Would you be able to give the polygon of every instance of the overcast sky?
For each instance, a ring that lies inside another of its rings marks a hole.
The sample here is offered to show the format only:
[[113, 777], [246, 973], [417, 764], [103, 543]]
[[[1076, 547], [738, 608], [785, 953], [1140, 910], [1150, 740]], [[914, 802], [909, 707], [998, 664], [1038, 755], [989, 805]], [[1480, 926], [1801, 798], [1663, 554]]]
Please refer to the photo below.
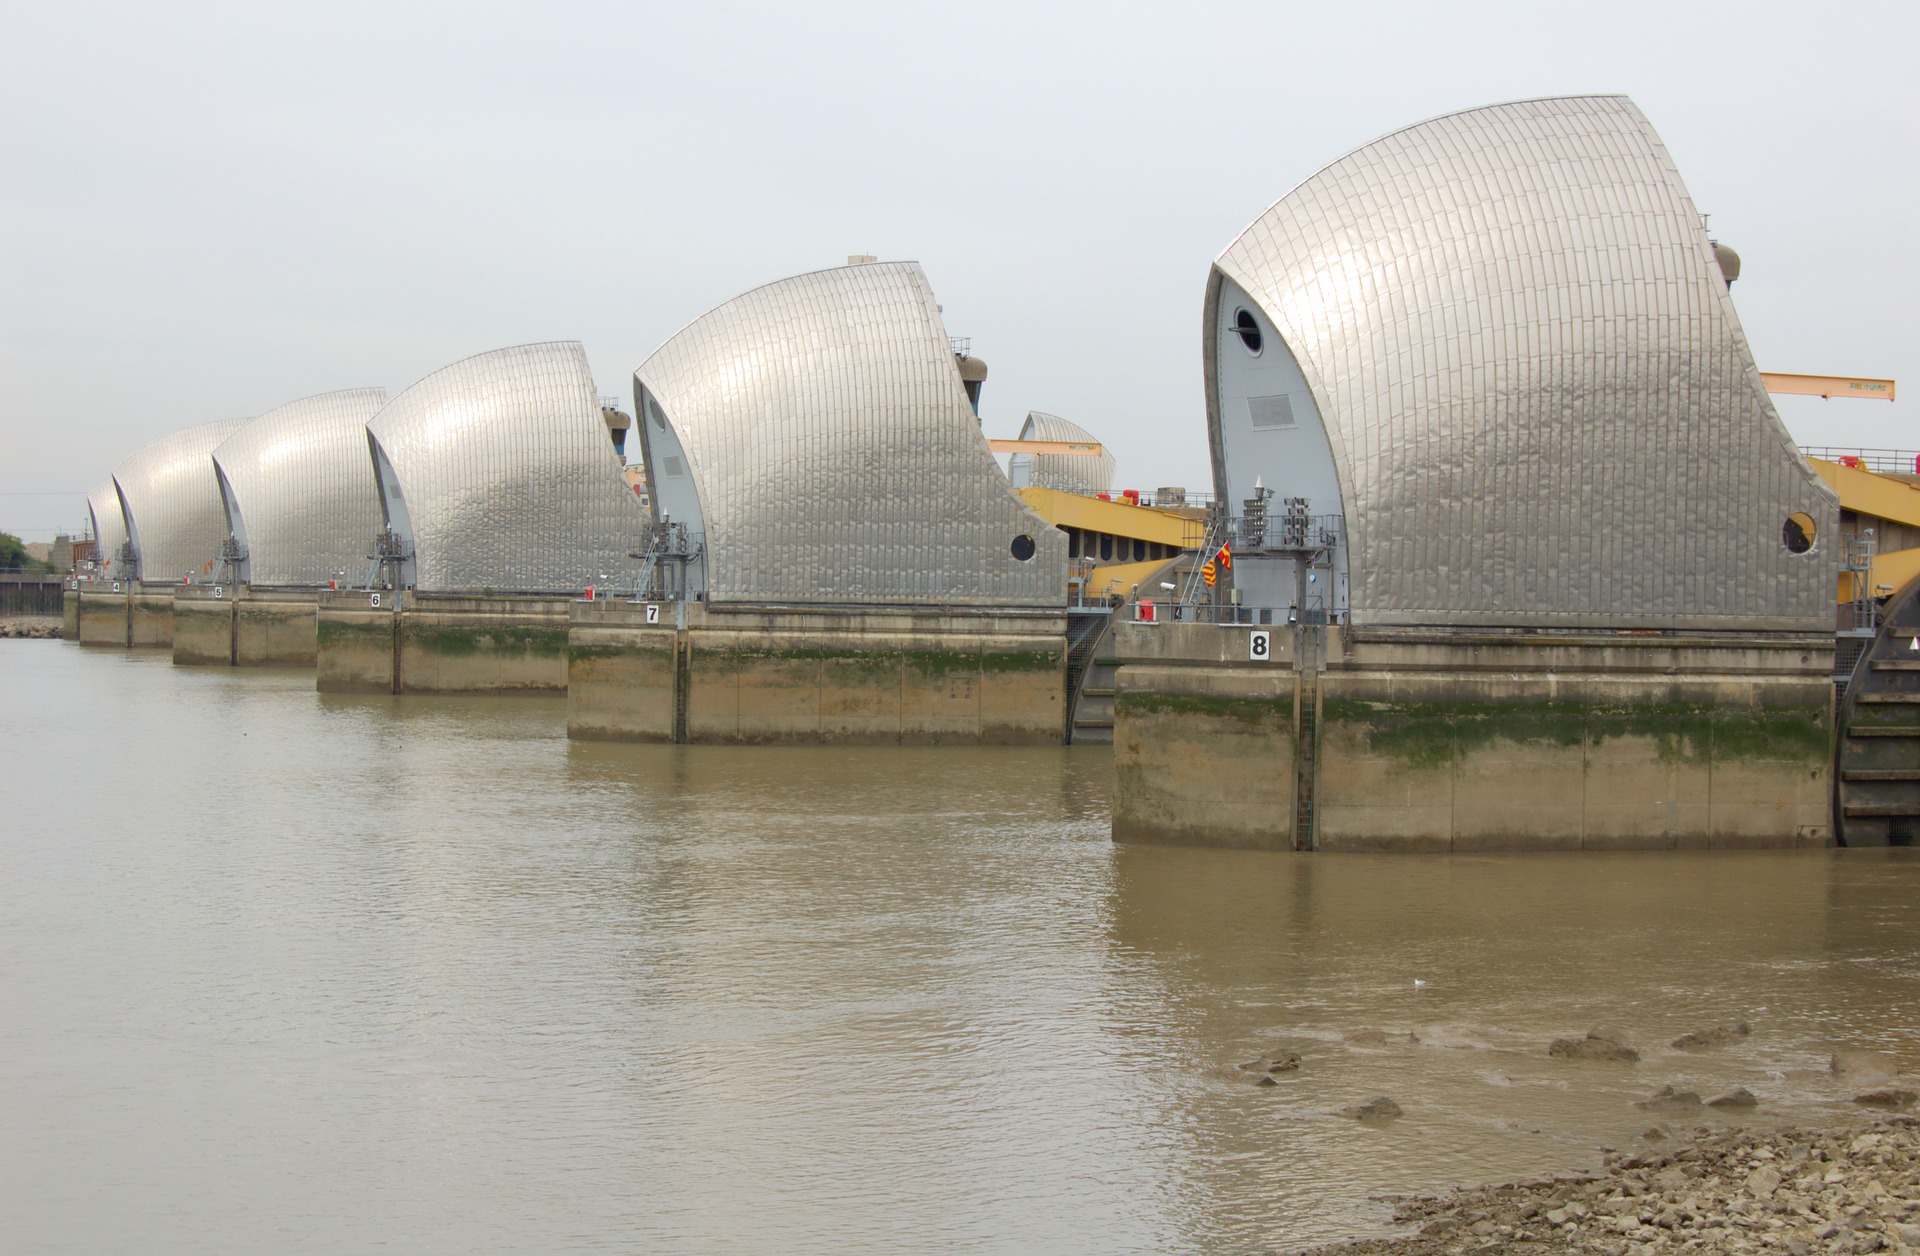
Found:
[[[145, 440], [199, 420], [247, 416], [322, 391], [373, 384], [397, 390], [456, 358], [528, 340], [583, 340], [603, 394], [630, 395], [631, 370], [677, 328], [744, 289], [863, 253], [923, 262], [954, 333], [991, 364], [982, 410], [989, 436], [1013, 436], [1029, 408], [1064, 414], [1106, 439], [1124, 485], [1208, 487], [1198, 325], [1209, 262], [1264, 208], [1321, 165], [1380, 134], [1439, 113], [1525, 96], [1624, 91], [1660, 130], [1714, 232], [1746, 260], [1734, 296], [1763, 370], [1888, 376], [1920, 389], [1920, 321], [1913, 312], [1920, 5], [1736, 4], [793, 4], [23, 3], [0, 3], [0, 529], [38, 540], [83, 523], [83, 494]], [[1802, 443], [1920, 447], [1915, 404], [1785, 398], [1780, 410]]]

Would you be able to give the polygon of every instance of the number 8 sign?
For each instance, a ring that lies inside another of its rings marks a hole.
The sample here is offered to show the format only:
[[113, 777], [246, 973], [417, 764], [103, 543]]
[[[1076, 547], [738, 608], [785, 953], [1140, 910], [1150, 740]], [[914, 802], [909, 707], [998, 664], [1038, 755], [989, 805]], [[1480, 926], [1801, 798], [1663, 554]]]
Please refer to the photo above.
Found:
[[1271, 657], [1270, 640], [1270, 632], [1266, 630], [1255, 630], [1250, 633], [1249, 642], [1249, 657], [1251, 661], [1262, 662], [1269, 661]]

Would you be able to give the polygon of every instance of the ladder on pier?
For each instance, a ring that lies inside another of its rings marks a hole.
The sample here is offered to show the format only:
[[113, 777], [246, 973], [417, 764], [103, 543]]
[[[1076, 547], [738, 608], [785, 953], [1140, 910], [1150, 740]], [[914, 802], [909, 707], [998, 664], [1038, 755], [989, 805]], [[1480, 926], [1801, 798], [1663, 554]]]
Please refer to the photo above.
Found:
[[1920, 580], [1915, 580], [1888, 603], [1877, 632], [1850, 675], [1839, 709], [1835, 770], [1835, 834], [1847, 846], [1920, 845], [1920, 643]]
[[1315, 846], [1315, 789], [1317, 748], [1316, 687], [1303, 684], [1300, 689], [1296, 744], [1296, 806], [1294, 818], [1293, 845], [1295, 850], [1313, 850]]

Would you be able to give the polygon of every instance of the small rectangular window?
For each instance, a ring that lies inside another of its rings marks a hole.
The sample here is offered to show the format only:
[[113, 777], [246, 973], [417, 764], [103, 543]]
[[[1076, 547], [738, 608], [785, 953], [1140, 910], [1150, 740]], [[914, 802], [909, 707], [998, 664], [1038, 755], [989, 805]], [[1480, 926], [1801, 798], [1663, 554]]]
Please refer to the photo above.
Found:
[[669, 477], [678, 477], [685, 474], [683, 461], [680, 457], [668, 455], [663, 458], [663, 475]]
[[1257, 430], [1296, 427], [1290, 396], [1286, 395], [1255, 397], [1247, 399], [1252, 427]]

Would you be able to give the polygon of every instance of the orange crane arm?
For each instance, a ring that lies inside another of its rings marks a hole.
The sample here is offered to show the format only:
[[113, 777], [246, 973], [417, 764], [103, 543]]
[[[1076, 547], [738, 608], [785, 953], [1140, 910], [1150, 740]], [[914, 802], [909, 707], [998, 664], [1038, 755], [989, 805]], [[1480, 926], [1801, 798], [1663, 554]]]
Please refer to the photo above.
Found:
[[1763, 372], [1761, 377], [1766, 390], [1772, 394], [1817, 396], [1825, 398], [1842, 397], [1895, 400], [1896, 384], [1895, 380], [1770, 373]]
[[989, 439], [990, 449], [996, 453], [1085, 456], [1098, 456], [1104, 451], [1100, 443], [1057, 441], [999, 439]]

